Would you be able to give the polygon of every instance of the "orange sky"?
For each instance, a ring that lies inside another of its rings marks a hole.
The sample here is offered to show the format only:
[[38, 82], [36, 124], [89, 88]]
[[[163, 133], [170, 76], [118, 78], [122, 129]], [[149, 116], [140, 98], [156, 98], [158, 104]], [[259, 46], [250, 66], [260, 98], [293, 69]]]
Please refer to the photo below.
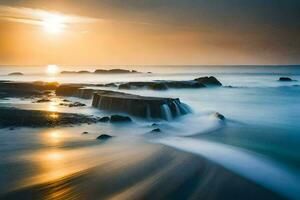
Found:
[[[107, 0], [104, 5], [90, 1], [86, 5], [74, 4], [63, 1], [64, 3], [54, 0], [51, 4], [46, 1], [8, 1], [0, 6], [0, 65], [45, 65], [49, 64], [68, 65], [100, 65], [145, 64], [149, 65], [162, 64], [287, 64], [300, 63], [298, 31], [293, 26], [286, 32], [279, 31], [281, 23], [270, 26], [261, 25], [258, 21], [245, 21], [249, 24], [244, 27], [242, 21], [237, 21], [233, 24], [229, 21], [223, 22], [221, 16], [213, 16], [204, 20], [196, 11], [195, 16], [186, 12], [187, 17], [175, 9], [169, 10], [162, 6], [149, 9], [126, 6], [126, 9], [121, 9], [119, 4], [108, 5]], [[58, 25], [62, 26], [57, 34], [46, 30], [45, 23], [50, 20], [53, 13], [62, 18]]]

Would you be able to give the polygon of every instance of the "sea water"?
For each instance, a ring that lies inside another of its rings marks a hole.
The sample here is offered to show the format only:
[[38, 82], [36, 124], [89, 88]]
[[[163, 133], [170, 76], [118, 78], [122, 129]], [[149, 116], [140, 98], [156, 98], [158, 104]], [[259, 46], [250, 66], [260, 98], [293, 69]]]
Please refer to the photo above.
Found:
[[[296, 199], [300, 198], [300, 154], [300, 66], [164, 66], [156, 67], [150, 66], [140, 67], [141, 71], [154, 71], [154, 73], [128, 74], [102, 75], [88, 74], [64, 75], [48, 76], [37, 70], [32, 71], [21, 68], [14, 70], [24, 72], [25, 76], [7, 76], [6, 74], [13, 71], [4, 68], [0, 69], [0, 79], [18, 81], [57, 81], [61, 83], [102, 83], [136, 81], [171, 80], [190, 80], [203, 76], [214, 76], [222, 83], [224, 87], [213, 87], [194, 89], [170, 89], [166, 91], [156, 91], [144, 89], [122, 91], [141, 95], [150, 96], [180, 98], [180, 101], [186, 104], [192, 109], [192, 113], [173, 120], [157, 122], [165, 137], [151, 138], [150, 142], [157, 142], [199, 155], [215, 162], [261, 185], [277, 192], [288, 198]], [[153, 122], [137, 119], [136, 124], [132, 125], [126, 129], [130, 133], [140, 135], [146, 131], [145, 127]], [[290, 77], [295, 81], [287, 82], [281, 82], [277, 80], [282, 76]], [[225, 116], [226, 120], [222, 121], [213, 116], [216, 111]], [[109, 133], [118, 134], [121, 130], [110, 127], [106, 129]], [[83, 113], [100, 113], [91, 108], [86, 108]], [[117, 90], [116, 88], [104, 88], [106, 89]]]

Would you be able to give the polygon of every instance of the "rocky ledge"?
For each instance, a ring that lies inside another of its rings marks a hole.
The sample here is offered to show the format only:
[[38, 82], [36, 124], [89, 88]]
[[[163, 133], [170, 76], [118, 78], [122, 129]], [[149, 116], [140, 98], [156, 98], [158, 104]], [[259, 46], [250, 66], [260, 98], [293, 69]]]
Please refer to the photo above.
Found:
[[190, 110], [188, 106], [182, 103], [181, 103], [179, 99], [167, 98], [148, 97], [118, 92], [102, 90], [99, 90], [94, 93], [93, 97], [92, 106], [99, 109], [104, 110], [115, 112], [120, 112], [129, 114], [138, 117], [150, 119], [158, 119], [171, 120], [179, 116], [184, 115], [190, 112]]
[[294, 81], [289, 77], [281, 77], [280, 76], [279, 81], [284, 81], [282, 82], [286, 81], [284, 82]]
[[67, 125], [71, 125], [87, 123], [97, 123], [99, 119], [93, 117], [79, 114], [65, 113], [51, 112], [47, 111], [29, 110], [25, 110], [12, 108], [0, 107], [0, 128], [11, 127], [49, 127]]
[[209, 77], [203, 77], [197, 78], [193, 80], [183, 81], [167, 81], [161, 80], [163, 81], [145, 82], [131, 82], [123, 83], [119, 85], [119, 89], [130, 89], [145, 88], [153, 90], [166, 90], [169, 88], [179, 89], [182, 88], [182, 89], [187, 88], [200, 88], [212, 86], [222, 86], [221, 82], [216, 79], [215, 77], [211, 76]]

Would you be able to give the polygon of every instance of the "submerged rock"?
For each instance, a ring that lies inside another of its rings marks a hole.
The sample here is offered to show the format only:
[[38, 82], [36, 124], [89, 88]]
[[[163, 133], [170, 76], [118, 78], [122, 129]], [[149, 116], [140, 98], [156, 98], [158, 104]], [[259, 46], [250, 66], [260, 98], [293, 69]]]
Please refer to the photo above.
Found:
[[39, 99], [33, 102], [36, 103], [42, 103], [51, 102], [51, 100], [47, 98], [43, 98]]
[[279, 81], [294, 81], [289, 77], [281, 77], [280, 76]]
[[130, 122], [133, 120], [131, 118], [127, 116], [117, 115], [113, 115], [110, 117], [110, 121], [111, 123], [122, 122]]
[[155, 128], [157, 129], [154, 129], [150, 132], [153, 133], [160, 133], [161, 131], [161, 129], [159, 128]]
[[213, 114], [215, 115], [214, 116], [219, 119], [221, 120], [225, 120], [225, 116], [217, 112]]
[[93, 101], [92, 102], [92, 106], [100, 109], [109, 111], [126, 113], [135, 116], [145, 118], [161, 119], [170, 120], [176, 117], [186, 114], [190, 112], [190, 110], [185, 104], [181, 103], [179, 99], [166, 98], [148, 97], [118, 92], [102, 90], [102, 91], [98, 90], [98, 91], [94, 93]]
[[112, 138], [114, 136], [111, 136], [106, 134], [102, 134], [96, 138], [99, 140], [107, 140]]
[[100, 122], [107, 122], [111, 119], [110, 118], [106, 116], [107, 117], [103, 117], [98, 120]]

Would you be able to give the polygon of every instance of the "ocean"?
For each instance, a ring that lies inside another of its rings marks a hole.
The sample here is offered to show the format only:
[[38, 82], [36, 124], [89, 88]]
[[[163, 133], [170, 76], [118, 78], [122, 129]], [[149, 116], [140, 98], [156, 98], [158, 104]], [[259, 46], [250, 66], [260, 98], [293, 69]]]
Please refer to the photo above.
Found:
[[[162, 131], [166, 134], [162, 137], [152, 137], [145, 139], [150, 143], [166, 145], [184, 152], [188, 152], [211, 161], [237, 174], [285, 197], [291, 199], [300, 199], [300, 193], [300, 93], [300, 66], [118, 66], [112, 68], [127, 68], [145, 72], [151, 71], [152, 73], [123, 74], [109, 75], [80, 74], [72, 75], [45, 75], [43, 67], [25, 67], [5, 68], [3, 65], [0, 69], [0, 80], [21, 81], [56, 81], [60, 83], [86, 83], [93, 84], [134, 81], [173, 80], [190, 80], [203, 76], [214, 76], [224, 85], [220, 87], [213, 87], [194, 89], [169, 89], [165, 91], [156, 91], [144, 89], [121, 90], [124, 92], [147, 96], [179, 98], [181, 102], [187, 104], [191, 109], [193, 113], [168, 121], [148, 121], [140, 119], [136, 119], [134, 124], [127, 127], [114, 127], [107, 125], [100, 128], [106, 133], [113, 135], [121, 135], [125, 132], [130, 135], [139, 136], [148, 131], [151, 123], [159, 123]], [[102, 116], [107, 113], [89, 107], [80, 109], [82, 113]], [[24, 102], [17, 100], [3, 101], [0, 104], [6, 106], [14, 101], [15, 106], [24, 108]], [[25, 76], [7, 76], [8, 72], [22, 71]], [[217, 120], [214, 116], [215, 111], [225, 116], [225, 121]], [[292, 82], [281, 82], [277, 80], [282, 76], [293, 78]], [[63, 110], [58, 107], [57, 111], [71, 112], [75, 109]], [[103, 67], [91, 67], [83, 70], [92, 70]], [[16, 147], [11, 146], [8, 151], [14, 151]], [[108, 90], [119, 90], [115, 88], [104, 87]], [[69, 70], [73, 67], [66, 67], [60, 69]], [[29, 109], [41, 109], [37, 106]], [[84, 100], [88, 105], [91, 102]], [[3, 139], [5, 134], [0, 134]]]

